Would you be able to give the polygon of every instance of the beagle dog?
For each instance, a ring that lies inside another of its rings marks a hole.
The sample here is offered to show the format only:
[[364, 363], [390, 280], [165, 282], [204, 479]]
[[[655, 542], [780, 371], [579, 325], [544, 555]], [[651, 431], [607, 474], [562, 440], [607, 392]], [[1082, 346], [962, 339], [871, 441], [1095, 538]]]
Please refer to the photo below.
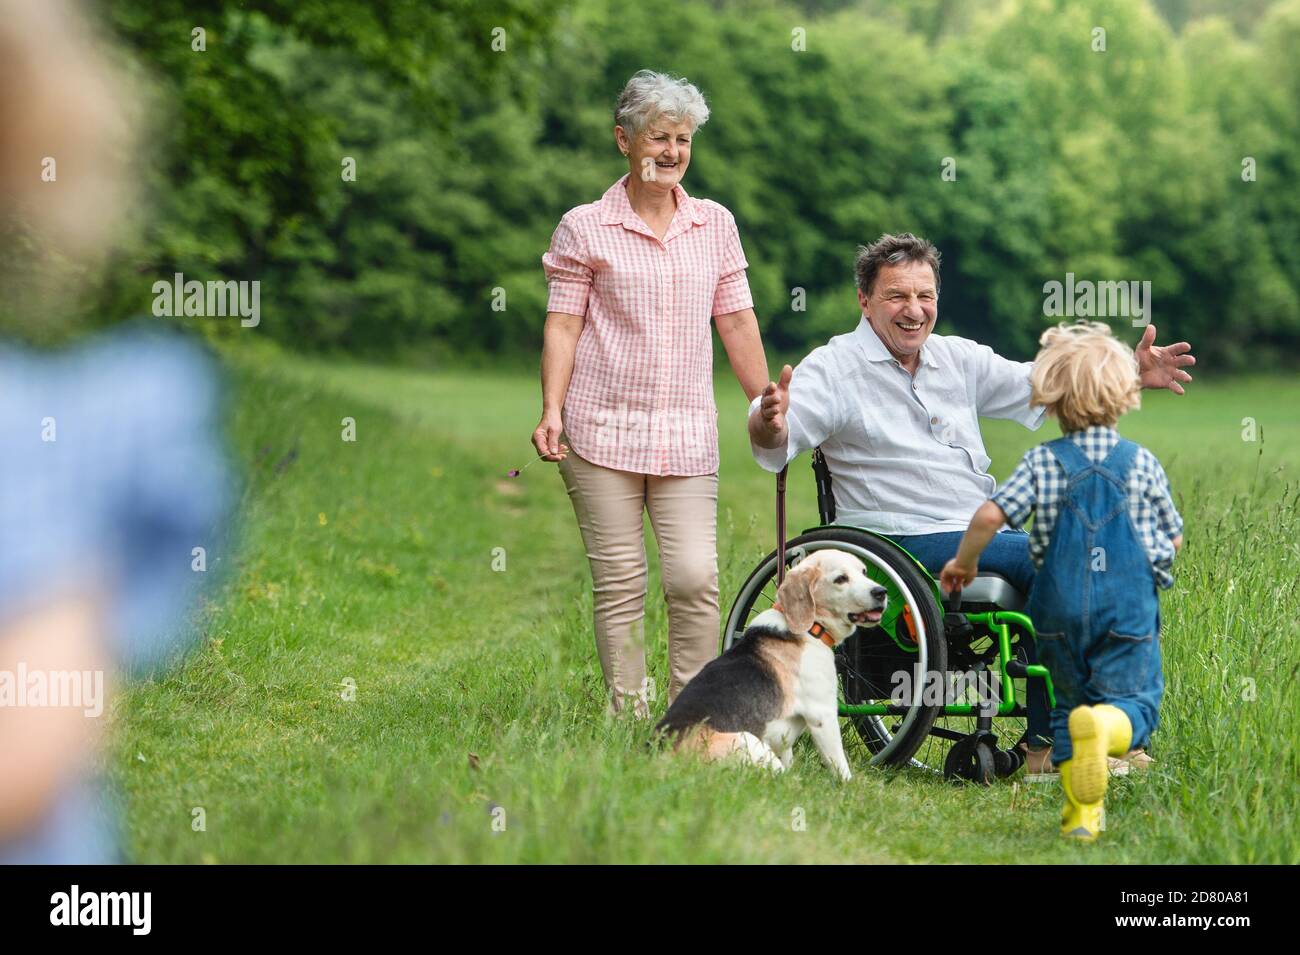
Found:
[[791, 766], [793, 744], [808, 728], [824, 763], [846, 781], [852, 777], [843, 752], [837, 708], [837, 675], [833, 651], [860, 626], [877, 626], [885, 609], [887, 590], [869, 578], [864, 563], [842, 550], [818, 550], [791, 569], [779, 589], [777, 603], [756, 617], [737, 643], [706, 666], [683, 688], [655, 729], [675, 737], [674, 750], [690, 749], [715, 760], [739, 753], [741, 758], [779, 772]]

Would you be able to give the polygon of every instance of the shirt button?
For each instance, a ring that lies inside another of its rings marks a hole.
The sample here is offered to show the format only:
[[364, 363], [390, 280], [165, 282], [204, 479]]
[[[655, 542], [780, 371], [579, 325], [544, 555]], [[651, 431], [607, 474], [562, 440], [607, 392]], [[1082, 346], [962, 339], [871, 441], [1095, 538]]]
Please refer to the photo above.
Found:
[[936, 425], [939, 423], [939, 419], [937, 417], [933, 417], [929, 420], [932, 425]]
[[914, 382], [912, 385], [912, 390], [914, 390], [914, 392], [917, 388], [917, 386]]

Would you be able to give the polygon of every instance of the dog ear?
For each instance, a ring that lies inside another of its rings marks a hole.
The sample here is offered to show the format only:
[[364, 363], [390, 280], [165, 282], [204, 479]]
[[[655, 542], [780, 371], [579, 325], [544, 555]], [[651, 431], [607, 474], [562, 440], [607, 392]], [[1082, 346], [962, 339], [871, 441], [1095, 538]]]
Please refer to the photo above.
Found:
[[815, 612], [813, 590], [821, 575], [821, 565], [806, 561], [789, 572], [778, 591], [778, 599], [791, 631], [800, 634], [808, 631], [813, 624]]

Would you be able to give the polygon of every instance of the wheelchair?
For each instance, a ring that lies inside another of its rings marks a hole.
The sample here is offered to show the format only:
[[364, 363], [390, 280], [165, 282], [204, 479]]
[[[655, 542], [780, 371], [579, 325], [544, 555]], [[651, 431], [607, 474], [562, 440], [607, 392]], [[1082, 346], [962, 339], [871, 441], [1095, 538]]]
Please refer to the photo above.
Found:
[[830, 471], [819, 447], [812, 456], [821, 525], [785, 541], [784, 498], [786, 470], [777, 477], [778, 549], [767, 555], [747, 577], [728, 613], [721, 642], [724, 651], [740, 639], [752, 619], [773, 604], [784, 572], [818, 549], [838, 549], [861, 558], [870, 577], [888, 590], [887, 610], [878, 627], [860, 628], [835, 651], [841, 691], [839, 714], [849, 719], [876, 766], [910, 766], [951, 779], [988, 785], [996, 778], [1010, 776], [1023, 765], [1028, 680], [1043, 680], [1050, 706], [1056, 705], [1050, 675], [1044, 666], [1029, 663], [1027, 648], [1034, 637], [1033, 623], [1023, 612], [1027, 597], [1000, 575], [981, 572], [974, 582], [946, 602], [935, 580], [915, 558], [887, 536], [859, 527], [837, 524]]

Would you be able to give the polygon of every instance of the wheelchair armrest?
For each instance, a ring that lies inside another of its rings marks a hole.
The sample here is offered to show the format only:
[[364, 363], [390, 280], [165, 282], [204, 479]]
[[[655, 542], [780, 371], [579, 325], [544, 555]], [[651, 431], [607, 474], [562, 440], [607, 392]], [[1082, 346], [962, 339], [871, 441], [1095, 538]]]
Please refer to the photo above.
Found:
[[1019, 590], [1006, 578], [1001, 575], [992, 573], [979, 573], [974, 581], [962, 589], [960, 598], [962, 603], [993, 604], [1004, 610], [1022, 611], [1027, 601], [1027, 596]]

